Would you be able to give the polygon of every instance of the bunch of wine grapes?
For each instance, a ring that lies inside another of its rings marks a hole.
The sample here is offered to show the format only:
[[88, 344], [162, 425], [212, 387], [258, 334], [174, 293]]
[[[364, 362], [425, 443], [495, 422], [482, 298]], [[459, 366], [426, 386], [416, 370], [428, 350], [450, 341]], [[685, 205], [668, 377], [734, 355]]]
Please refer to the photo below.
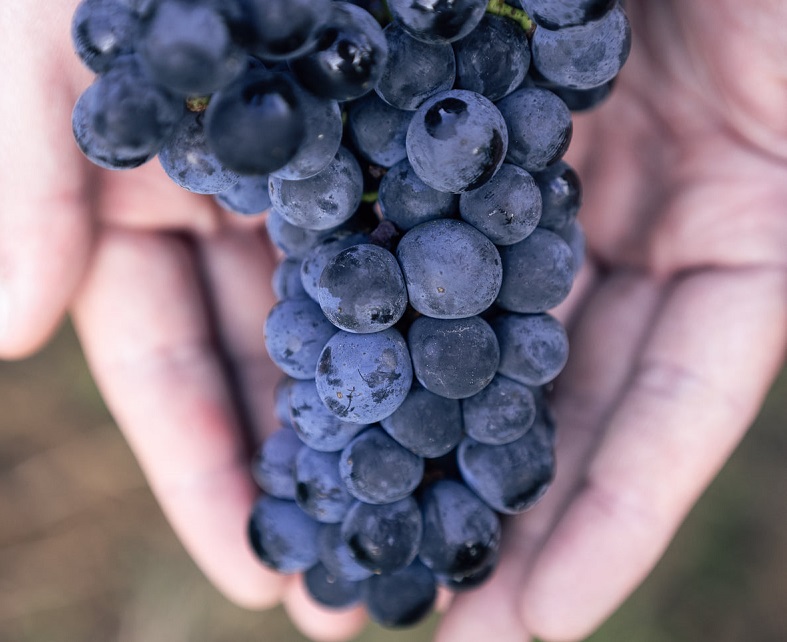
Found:
[[385, 626], [410, 626], [430, 612], [439, 584], [459, 592], [478, 586], [493, 573], [499, 557], [502, 518], [528, 510], [544, 495], [554, 475], [554, 426], [547, 404], [548, 388], [569, 357], [566, 331], [549, 311], [566, 299], [583, 258], [583, 235], [577, 216], [582, 193], [578, 175], [562, 158], [572, 138], [572, 111], [593, 108], [606, 98], [630, 51], [631, 35], [624, 8], [615, 0], [387, 0], [83, 0], [73, 17], [72, 32], [77, 54], [98, 75], [73, 108], [73, 131], [87, 158], [107, 169], [132, 169], [156, 157], [174, 182], [192, 192], [212, 195], [222, 207], [246, 216], [267, 213], [267, 232], [284, 257], [272, 278], [278, 298], [259, 337], [284, 375], [273, 400], [282, 427], [261, 446], [251, 470], [263, 493], [252, 509], [247, 532], [262, 563], [283, 573], [302, 573], [310, 595], [332, 609], [364, 603], [371, 617]]

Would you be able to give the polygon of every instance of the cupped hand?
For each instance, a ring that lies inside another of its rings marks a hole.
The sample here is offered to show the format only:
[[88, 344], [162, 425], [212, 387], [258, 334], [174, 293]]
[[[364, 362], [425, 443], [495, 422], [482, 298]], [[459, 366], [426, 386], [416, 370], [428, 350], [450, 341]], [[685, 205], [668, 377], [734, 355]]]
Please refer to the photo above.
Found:
[[254, 556], [246, 540], [247, 519], [257, 492], [249, 474], [250, 448], [274, 428], [271, 391], [279, 375], [266, 356], [262, 335], [263, 322], [274, 298], [269, 283], [276, 256], [258, 221], [248, 222], [220, 210], [209, 197], [195, 196], [172, 184], [156, 161], [129, 172], [110, 172], [93, 167], [76, 148], [71, 131], [71, 111], [79, 94], [93, 79], [73, 54], [68, 26], [77, 0], [45, 3], [11, 0], [0, 5], [0, 304], [0, 358], [22, 358], [42, 345], [70, 310], [96, 383], [130, 444], [173, 529], [207, 576], [233, 601], [255, 609], [285, 602], [305, 630], [320, 639], [347, 638], [364, 623], [360, 611], [338, 617], [315, 609], [305, 598], [299, 583], [267, 571]]
[[554, 486], [537, 507], [509, 523], [500, 567], [490, 584], [456, 599], [442, 622], [439, 642], [522, 641], [534, 636], [550, 641], [582, 640], [603, 622], [650, 572], [690, 508], [723, 464], [753, 420], [784, 358], [787, 336], [787, 42], [777, 25], [787, 24], [787, 4], [765, 0], [742, 4], [726, 0], [627, 1], [634, 32], [634, 49], [609, 102], [595, 113], [577, 117], [569, 160], [578, 168], [586, 191], [581, 217], [587, 232], [589, 261], [571, 299], [559, 312], [571, 331], [571, 358], [554, 389], [554, 405], [558, 426], [558, 469]]
[[[787, 9], [772, 0], [756, 0], [743, 7], [728, 0], [637, 2], [627, 2], [635, 32], [634, 51], [610, 102], [597, 112], [578, 118], [570, 158], [584, 178], [589, 260], [571, 300], [559, 311], [572, 331], [572, 358], [553, 395], [559, 430], [558, 474], [553, 488], [539, 507], [509, 523], [500, 569], [486, 587], [455, 599], [444, 619], [438, 639], [456, 642], [492, 635], [500, 642], [538, 635], [549, 640], [580, 639], [595, 628], [630, 593], [655, 564], [681, 520], [751, 423], [783, 359], [787, 336], [787, 90], [785, 86], [787, 47], [777, 28], [787, 20]], [[155, 162], [127, 174], [97, 170], [81, 157], [70, 136], [70, 109], [90, 78], [72, 54], [67, 30], [74, 0], [39, 6], [18, 0], [0, 6], [0, 85], [0, 357], [20, 357], [39, 347], [70, 308], [96, 380], [179, 537], [209, 578], [230, 598], [252, 608], [286, 601], [297, 624], [314, 638], [348, 639], [363, 622], [360, 612], [331, 616], [307, 601], [300, 586], [264, 570], [249, 551], [244, 530], [255, 490], [248, 474], [249, 443], [272, 429], [270, 389], [277, 376], [264, 353], [260, 324], [273, 300], [268, 283], [274, 256], [264, 234], [223, 214], [208, 200], [172, 186]]]

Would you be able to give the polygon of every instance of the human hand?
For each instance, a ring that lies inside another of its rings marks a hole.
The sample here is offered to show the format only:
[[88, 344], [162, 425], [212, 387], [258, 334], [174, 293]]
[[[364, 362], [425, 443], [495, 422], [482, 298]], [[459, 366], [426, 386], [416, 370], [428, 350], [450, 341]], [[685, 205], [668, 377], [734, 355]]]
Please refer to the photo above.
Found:
[[650, 572], [688, 511], [751, 424], [783, 360], [787, 341], [787, 92], [785, 77], [787, 44], [776, 25], [787, 23], [787, 6], [763, 0], [745, 4], [705, 0], [653, 2], [632, 1], [626, 4], [634, 31], [633, 52], [608, 103], [595, 113], [577, 117], [569, 158], [584, 181], [585, 201], [580, 216], [587, 232], [589, 264], [560, 315], [569, 325], [572, 356], [553, 393], [558, 427], [557, 480], [535, 509], [509, 522], [498, 572], [485, 587], [457, 598], [442, 621], [438, 642], [465, 642], [482, 638], [518, 642], [537, 636], [549, 641], [582, 639], [598, 627]]
[[[629, 3], [639, 40], [613, 99], [600, 113], [578, 120], [572, 159], [586, 181], [584, 214], [596, 270], [588, 270], [565, 313], [573, 332], [573, 359], [555, 394], [561, 430], [560, 477], [542, 506], [511, 524], [506, 561], [489, 587], [458, 599], [446, 618], [442, 635], [453, 641], [495, 628], [501, 639], [522, 639], [528, 631], [553, 639], [582, 636], [622, 600], [655, 561], [682, 516], [747, 427], [781, 359], [785, 340], [784, 218], [779, 212], [787, 144], [784, 134], [757, 123], [776, 123], [784, 111], [776, 100], [776, 64], [785, 57], [762, 39], [779, 9], [760, 1], [763, 27], [746, 40], [754, 52], [745, 79], [757, 85], [745, 94], [723, 67], [714, 67], [731, 105], [715, 102], [712, 91], [692, 88], [715, 65], [731, 43], [708, 43], [699, 61], [694, 38], [721, 37], [740, 17], [704, 2], [647, 9]], [[271, 301], [267, 277], [273, 256], [262, 236], [238, 231], [208, 201], [172, 187], [155, 164], [122, 176], [93, 169], [81, 158], [70, 138], [70, 108], [89, 77], [74, 60], [65, 30], [74, 2], [42, 10], [18, 4], [2, 8], [0, 55], [13, 96], [0, 104], [7, 127], [2, 146], [5, 169], [0, 212], [0, 274], [11, 297], [0, 349], [5, 356], [22, 356], [48, 336], [72, 298], [76, 323], [99, 386], [134, 449], [176, 531], [208, 576], [232, 598], [247, 606], [269, 605], [286, 596], [295, 619], [311, 635], [345, 638], [361, 623], [358, 613], [333, 618], [312, 611], [295, 586], [264, 571], [248, 552], [243, 531], [255, 490], [248, 479], [244, 415], [260, 433], [270, 426], [267, 395], [257, 394], [274, 380], [259, 339], [259, 323]], [[679, 45], [678, 10], [691, 37], [691, 56]], [[758, 208], [741, 231], [741, 208]], [[15, 57], [32, 42], [41, 45], [27, 57]], [[741, 337], [757, 336], [757, 345], [741, 345]], [[753, 60], [771, 60], [752, 74]], [[694, 423], [691, 435], [679, 431], [687, 423]], [[654, 485], [667, 472], [671, 483]]]
[[80, 153], [71, 135], [71, 111], [77, 98], [92, 79], [73, 53], [68, 26], [77, 0], [37, 3], [16, 0], [0, 5], [0, 59], [3, 69], [0, 126], [0, 358], [20, 358], [32, 352], [50, 336], [67, 310], [71, 312], [95, 380], [133, 450], [175, 532], [207, 576], [232, 600], [247, 607], [267, 607], [283, 601], [323, 637], [345, 637], [362, 623], [359, 615], [335, 624], [333, 617], [310, 612], [298, 584], [266, 570], [252, 553], [246, 540], [246, 525], [257, 490], [249, 475], [250, 447], [273, 428], [272, 389], [279, 376], [265, 354], [261, 328], [273, 298], [269, 280], [276, 256], [258, 224], [222, 212], [208, 197], [194, 196], [171, 183], [156, 161], [130, 172], [110, 172], [93, 167]]

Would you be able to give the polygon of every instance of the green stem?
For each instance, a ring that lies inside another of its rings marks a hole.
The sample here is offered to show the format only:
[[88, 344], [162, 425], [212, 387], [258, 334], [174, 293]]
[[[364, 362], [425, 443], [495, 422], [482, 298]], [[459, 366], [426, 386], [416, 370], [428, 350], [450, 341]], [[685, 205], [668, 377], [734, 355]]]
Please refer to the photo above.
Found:
[[211, 98], [210, 96], [204, 96], [200, 97], [191, 97], [186, 100], [186, 106], [189, 111], [194, 112], [202, 112], [206, 110]]
[[382, 4], [383, 16], [374, 16], [378, 18], [378, 22], [382, 18], [386, 25], [394, 20], [392, 11], [391, 11], [387, 0], [382, 0]]
[[511, 19], [521, 26], [528, 36], [531, 36], [535, 29], [535, 24], [529, 16], [523, 9], [519, 9], [507, 4], [504, 0], [489, 0], [486, 11], [491, 14]]
[[375, 203], [378, 198], [378, 192], [367, 192], [362, 195], [362, 202], [367, 203]]

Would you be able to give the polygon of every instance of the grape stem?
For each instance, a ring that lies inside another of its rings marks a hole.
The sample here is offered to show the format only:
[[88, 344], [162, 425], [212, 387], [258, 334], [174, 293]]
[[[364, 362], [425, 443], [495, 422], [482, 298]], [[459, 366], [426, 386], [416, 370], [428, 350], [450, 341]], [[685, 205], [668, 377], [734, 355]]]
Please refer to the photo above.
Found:
[[194, 112], [202, 112], [206, 110], [211, 98], [210, 96], [204, 96], [200, 97], [191, 97], [186, 100], [186, 106], [189, 111]]
[[526, 33], [528, 37], [532, 36], [536, 26], [534, 22], [524, 9], [519, 9], [507, 4], [504, 0], [489, 0], [486, 11], [488, 13], [510, 19], [517, 23]]

